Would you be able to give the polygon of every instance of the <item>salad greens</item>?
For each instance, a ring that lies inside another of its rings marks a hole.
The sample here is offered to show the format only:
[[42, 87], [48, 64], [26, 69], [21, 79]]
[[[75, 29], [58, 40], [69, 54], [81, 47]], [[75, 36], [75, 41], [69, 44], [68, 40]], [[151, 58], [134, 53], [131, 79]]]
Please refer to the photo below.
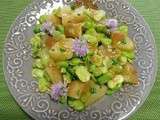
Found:
[[46, 14], [41, 16], [38, 21], [33, 31], [35, 34], [31, 40], [33, 61], [33, 66], [32, 75], [38, 82], [39, 91], [44, 93], [48, 93], [51, 95], [51, 99], [55, 102], [58, 102], [62, 104], [66, 104], [75, 110], [79, 111], [83, 111], [86, 107], [94, 103], [105, 95], [111, 95], [122, 88], [124, 84], [128, 83], [134, 85], [139, 83], [137, 72], [133, 64], [135, 57], [135, 47], [134, 43], [128, 35], [128, 26], [125, 24], [120, 24], [116, 19], [110, 18], [106, 15], [105, 11], [91, 8], [88, 8], [84, 6], [67, 6], [56, 9], [54, 9], [52, 13], [48, 15]]

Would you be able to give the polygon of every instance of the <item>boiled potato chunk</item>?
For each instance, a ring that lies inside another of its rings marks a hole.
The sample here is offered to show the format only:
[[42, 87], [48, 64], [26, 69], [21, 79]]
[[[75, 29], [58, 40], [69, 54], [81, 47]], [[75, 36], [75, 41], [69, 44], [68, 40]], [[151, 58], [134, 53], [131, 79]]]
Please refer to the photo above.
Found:
[[128, 63], [128, 65], [127, 63], [124, 67], [124, 73], [123, 71], [124, 75], [124, 81], [127, 83], [133, 84], [137, 85], [139, 83], [138, 76], [137, 72], [134, 66], [133, 65]]
[[[72, 58], [73, 54], [72, 47], [72, 43], [73, 43], [72, 39], [67, 39], [64, 41], [60, 41], [55, 44], [51, 49], [49, 52], [51, 57], [56, 61], [64, 61], [64, 60]], [[62, 48], [63, 50], [64, 51], [61, 50]]]
[[46, 69], [46, 71], [52, 83], [56, 83], [60, 81], [61, 79], [62, 81], [62, 76], [60, 71], [57, 67], [53, 66], [48, 66]]
[[66, 36], [69, 37], [76, 38], [81, 36], [82, 34], [82, 23], [78, 23], [76, 24], [72, 23], [68, 23], [64, 25], [65, 33]]
[[111, 35], [111, 37], [113, 44], [115, 44], [120, 41], [124, 40], [126, 36], [125, 35], [124, 33], [116, 31], [117, 32], [113, 32]]
[[83, 15], [71, 15], [73, 14], [69, 15], [70, 14], [62, 16], [62, 24], [65, 25], [69, 23], [75, 23], [73, 24], [80, 23], [81, 23], [85, 21], [85, 16]]
[[[87, 91], [82, 95], [81, 99], [85, 104], [85, 106], [88, 106], [94, 103], [104, 96], [106, 94], [107, 88], [105, 85], [100, 86], [96, 84], [92, 81], [90, 81], [90, 87], [89, 91]], [[95, 89], [95, 93], [91, 93], [91, 89]]]
[[97, 9], [98, 8], [96, 4], [95, 3], [94, 5], [92, 0], [80, 0], [80, 3], [79, 1], [77, 2], [76, 3], [77, 6], [82, 6], [83, 5], [88, 8]]
[[83, 93], [87, 91], [89, 88], [89, 84], [88, 83], [84, 83], [77, 80], [73, 81], [69, 84], [68, 89], [68, 96], [76, 99], [79, 99]]
[[62, 19], [61, 18], [54, 15], [53, 15], [48, 18], [50, 22], [51, 21], [55, 26], [57, 26], [62, 24]]
[[85, 16], [83, 15], [78, 15], [80, 16], [76, 15], [72, 17], [74, 18], [71, 19], [71, 23], [81, 23], [85, 21]]
[[53, 38], [54, 37], [48, 36], [46, 36], [44, 41], [45, 47], [49, 48], [50, 49], [55, 43], [55, 42]]
[[135, 49], [135, 46], [132, 40], [128, 37], [125, 39], [125, 43], [122, 43], [118, 44], [118, 48], [121, 48], [119, 49], [124, 50], [131, 51]]

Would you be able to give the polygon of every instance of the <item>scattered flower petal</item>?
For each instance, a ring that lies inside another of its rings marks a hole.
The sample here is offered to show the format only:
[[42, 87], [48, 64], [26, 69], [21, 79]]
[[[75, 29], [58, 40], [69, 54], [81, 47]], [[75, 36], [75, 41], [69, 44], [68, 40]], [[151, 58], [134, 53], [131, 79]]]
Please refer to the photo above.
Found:
[[55, 29], [52, 23], [53, 22], [47, 21], [43, 23], [41, 29], [42, 32], [46, 32], [50, 34], [51, 35], [52, 35]]

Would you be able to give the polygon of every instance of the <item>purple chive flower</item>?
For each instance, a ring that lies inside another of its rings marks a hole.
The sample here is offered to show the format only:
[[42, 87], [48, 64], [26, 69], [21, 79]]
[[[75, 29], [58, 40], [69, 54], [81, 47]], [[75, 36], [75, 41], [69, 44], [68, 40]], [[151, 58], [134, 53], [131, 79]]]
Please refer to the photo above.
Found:
[[62, 82], [58, 82], [60, 83], [54, 84], [51, 88], [51, 97], [54, 101], [58, 101], [60, 97], [65, 96], [66, 96], [67, 92], [67, 88]]
[[43, 23], [41, 29], [42, 32], [46, 32], [52, 35], [55, 29], [52, 23], [53, 22], [47, 21]]
[[78, 56], [82, 57], [86, 55], [88, 51], [88, 46], [86, 41], [85, 40], [75, 39], [74, 43], [73, 41], [73, 47], [72, 45], [73, 52], [75, 52], [77, 56]]
[[106, 24], [109, 28], [110, 26], [111, 31], [115, 31], [116, 30], [118, 25], [118, 21], [115, 19], [108, 19], [106, 22]]

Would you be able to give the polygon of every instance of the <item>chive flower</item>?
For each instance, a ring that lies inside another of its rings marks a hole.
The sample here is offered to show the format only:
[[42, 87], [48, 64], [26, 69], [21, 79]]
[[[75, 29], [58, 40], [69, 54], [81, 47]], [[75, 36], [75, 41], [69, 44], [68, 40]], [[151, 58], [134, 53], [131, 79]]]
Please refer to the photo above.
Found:
[[88, 46], [86, 41], [85, 40], [75, 39], [73, 43], [72, 50], [73, 48], [73, 51], [77, 56], [82, 57], [86, 55], [88, 51]]
[[118, 21], [115, 19], [109, 19], [107, 20], [106, 21], [106, 25], [112, 30], [110, 31], [115, 31], [117, 29], [118, 25]]
[[51, 90], [51, 97], [54, 101], [58, 101], [60, 97], [68, 95], [67, 94], [67, 89], [66, 85], [65, 85], [61, 82], [59, 82], [59, 83], [52, 85]]

